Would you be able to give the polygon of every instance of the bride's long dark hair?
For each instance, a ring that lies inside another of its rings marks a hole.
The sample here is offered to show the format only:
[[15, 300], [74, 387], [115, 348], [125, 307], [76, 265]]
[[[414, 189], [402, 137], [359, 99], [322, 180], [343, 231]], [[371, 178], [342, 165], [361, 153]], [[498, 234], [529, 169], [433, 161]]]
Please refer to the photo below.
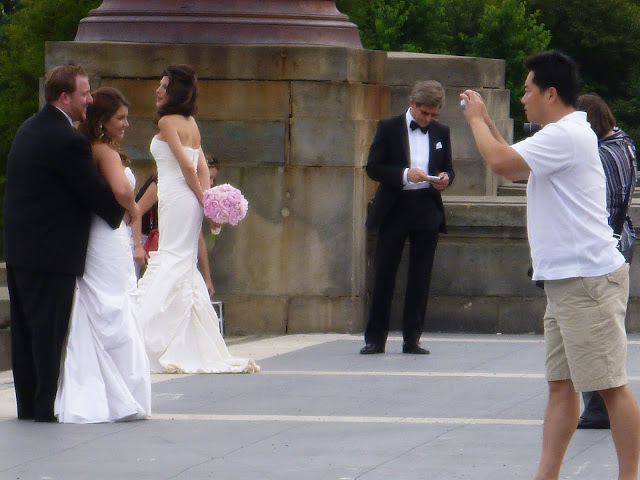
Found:
[[101, 142], [108, 145], [119, 153], [123, 164], [129, 164], [130, 162], [126, 154], [115, 140], [114, 140], [102, 126], [123, 106], [129, 107], [129, 102], [119, 90], [115, 88], [106, 86], [98, 88], [95, 92], [92, 93], [93, 101], [87, 108], [86, 120], [79, 125], [79, 131], [86, 135], [90, 142]]
[[198, 94], [197, 76], [194, 69], [190, 65], [182, 64], [174, 64], [166, 67], [162, 75], [167, 77], [169, 81], [166, 89], [168, 98], [166, 103], [158, 108], [156, 121], [164, 115], [178, 114], [187, 117], [194, 115], [197, 110], [196, 102]]

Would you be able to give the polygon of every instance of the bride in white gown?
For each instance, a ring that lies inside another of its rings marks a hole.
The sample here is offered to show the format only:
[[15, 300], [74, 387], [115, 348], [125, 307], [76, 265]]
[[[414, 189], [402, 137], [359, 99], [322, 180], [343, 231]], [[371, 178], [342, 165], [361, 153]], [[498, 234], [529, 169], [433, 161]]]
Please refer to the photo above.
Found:
[[[93, 423], [143, 419], [151, 414], [151, 394], [149, 366], [141, 330], [133, 314], [133, 303], [136, 292], [136, 282], [128, 228], [124, 222], [115, 230], [95, 214], [92, 219], [84, 276], [78, 278], [65, 353], [63, 357], [62, 367], [54, 410], [60, 423]], [[135, 178], [129, 168], [124, 169], [116, 140], [121, 140], [127, 127], [128, 103], [117, 89], [102, 87], [93, 94], [94, 102], [87, 110], [87, 118], [80, 128], [92, 141], [92, 152], [99, 169], [111, 187], [119, 203], [129, 212], [137, 212], [133, 194]]]
[[259, 371], [259, 367], [250, 359], [235, 358], [231, 356], [218, 329], [218, 318], [212, 306], [204, 279], [196, 267], [198, 240], [203, 218], [203, 190], [209, 186], [209, 173], [201, 146], [200, 132], [192, 115], [196, 109], [197, 86], [195, 72], [188, 65], [172, 65], [166, 68], [157, 90], [158, 124], [160, 132], [151, 142], [151, 151], [158, 167], [158, 199], [160, 234], [158, 251], [151, 253], [147, 270], [138, 284], [137, 315], [143, 330], [152, 373], [251, 373]]

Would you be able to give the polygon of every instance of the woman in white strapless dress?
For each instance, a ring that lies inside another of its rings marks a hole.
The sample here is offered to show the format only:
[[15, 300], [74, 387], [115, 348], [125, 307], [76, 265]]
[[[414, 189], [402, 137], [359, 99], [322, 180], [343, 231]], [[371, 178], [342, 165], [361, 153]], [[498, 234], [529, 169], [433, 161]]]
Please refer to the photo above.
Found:
[[[100, 218], [94, 215], [92, 220], [84, 276], [78, 278], [66, 347], [55, 405], [55, 413], [61, 423], [93, 423], [143, 419], [151, 414], [151, 392], [149, 366], [141, 330], [134, 316], [133, 304], [136, 293], [136, 280], [131, 250], [129, 230], [124, 221], [116, 231]], [[135, 178], [129, 168], [124, 168], [119, 148], [115, 141], [122, 139], [127, 125], [128, 103], [117, 89], [103, 86], [93, 94], [94, 103], [88, 107], [87, 118], [80, 127], [92, 143], [92, 152], [99, 169], [110, 185], [119, 203], [129, 212], [137, 212], [133, 194]]]
[[147, 269], [138, 284], [137, 313], [143, 332], [152, 373], [252, 373], [260, 369], [251, 359], [236, 358], [231, 356], [218, 329], [218, 318], [212, 306], [204, 279], [196, 266], [197, 260], [198, 239], [203, 219], [203, 191], [209, 186], [209, 172], [200, 144], [200, 133], [192, 115], [196, 109], [197, 86], [195, 72], [188, 65], [172, 65], [166, 68], [157, 91], [158, 125], [160, 132], [151, 142], [151, 151], [158, 167], [158, 199], [160, 234], [158, 251], [151, 252]]

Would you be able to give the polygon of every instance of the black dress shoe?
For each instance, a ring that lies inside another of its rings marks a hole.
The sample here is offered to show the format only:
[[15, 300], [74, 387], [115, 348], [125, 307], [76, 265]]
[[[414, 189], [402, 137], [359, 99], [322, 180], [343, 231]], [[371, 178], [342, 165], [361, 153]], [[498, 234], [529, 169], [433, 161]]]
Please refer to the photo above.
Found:
[[372, 343], [368, 343], [360, 350], [360, 354], [381, 354], [385, 352], [385, 350], [384, 346]]
[[58, 419], [55, 415], [51, 416], [48, 415], [44, 416], [35, 416], [34, 421], [37, 423], [58, 423]]
[[594, 421], [582, 418], [578, 421], [577, 429], [610, 429], [610, 423], [608, 420]]
[[415, 354], [426, 355], [430, 354], [430, 351], [423, 348], [418, 345], [420, 344], [411, 344], [403, 343], [403, 347], [402, 352], [406, 354]]

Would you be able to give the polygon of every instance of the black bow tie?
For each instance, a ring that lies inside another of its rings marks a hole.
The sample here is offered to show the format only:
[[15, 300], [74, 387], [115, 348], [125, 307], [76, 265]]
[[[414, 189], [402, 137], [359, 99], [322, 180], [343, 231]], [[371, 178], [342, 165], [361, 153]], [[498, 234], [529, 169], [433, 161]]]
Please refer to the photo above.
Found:
[[410, 127], [411, 131], [413, 131], [417, 129], [420, 129], [424, 135], [425, 134], [428, 133], [429, 129], [429, 125], [428, 125], [424, 127], [420, 127], [418, 123], [413, 120], [410, 123]]

